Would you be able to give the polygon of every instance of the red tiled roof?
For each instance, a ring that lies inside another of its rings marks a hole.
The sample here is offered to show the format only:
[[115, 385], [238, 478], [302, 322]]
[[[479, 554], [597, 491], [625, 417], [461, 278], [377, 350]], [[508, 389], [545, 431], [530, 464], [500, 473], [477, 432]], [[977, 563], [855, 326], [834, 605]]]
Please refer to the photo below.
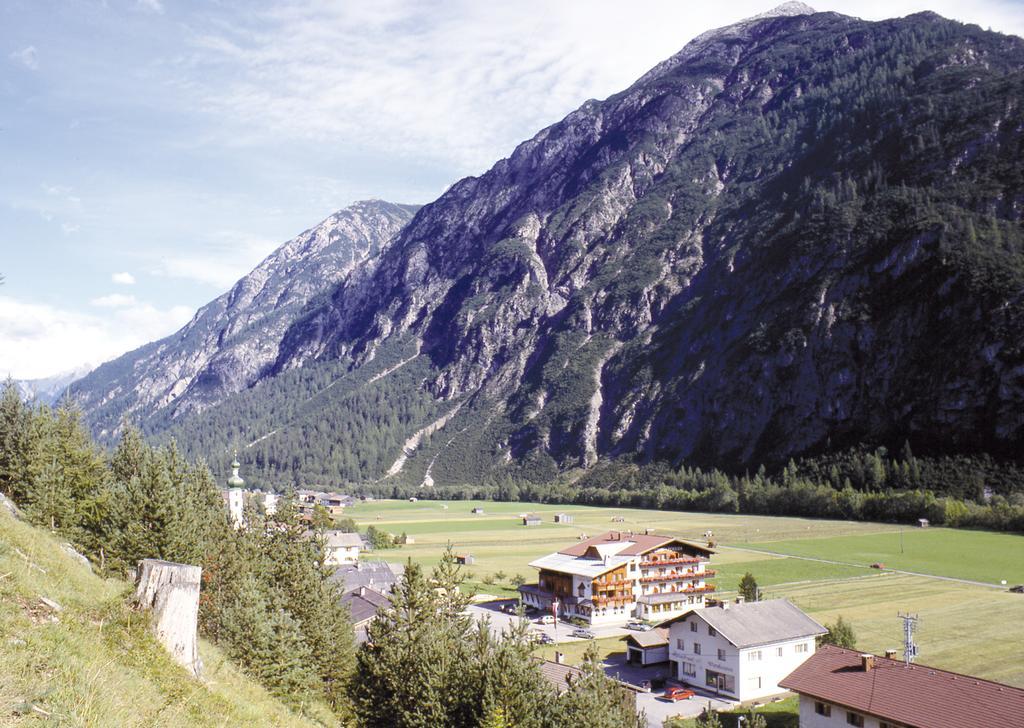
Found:
[[855, 711], [916, 728], [976, 728], [1019, 725], [1024, 718], [1024, 690], [1010, 686], [917, 664], [907, 666], [901, 661], [875, 656], [873, 669], [863, 670], [861, 653], [832, 646], [824, 646], [779, 683], [780, 687]]
[[609, 531], [579, 542], [558, 552], [564, 555], [583, 556], [589, 547], [598, 545], [631, 542], [629, 546], [616, 553], [621, 556], [631, 556], [640, 555], [660, 547], [675, 543], [681, 543], [693, 549], [709, 553], [714, 553], [711, 549], [673, 537], [656, 535], [635, 534], [619, 531]]

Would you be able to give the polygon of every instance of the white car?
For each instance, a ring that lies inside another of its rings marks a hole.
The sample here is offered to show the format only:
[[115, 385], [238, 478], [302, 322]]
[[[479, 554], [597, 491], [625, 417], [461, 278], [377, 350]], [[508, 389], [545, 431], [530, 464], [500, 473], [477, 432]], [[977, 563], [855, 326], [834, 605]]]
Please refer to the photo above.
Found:
[[544, 615], [536, 620], [537, 624], [553, 625], [557, 622], [553, 615]]
[[647, 624], [647, 623], [635, 620], [631, 620], [625, 625], [627, 629], [638, 631], [648, 631], [652, 629], [651, 625]]

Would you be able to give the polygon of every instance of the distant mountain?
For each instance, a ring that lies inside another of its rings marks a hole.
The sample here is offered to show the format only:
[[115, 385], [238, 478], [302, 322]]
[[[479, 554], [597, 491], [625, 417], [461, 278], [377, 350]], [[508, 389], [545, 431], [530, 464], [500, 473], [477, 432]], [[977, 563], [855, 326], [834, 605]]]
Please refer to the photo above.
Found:
[[23, 399], [49, 405], [57, 401], [65, 394], [72, 383], [85, 376], [95, 367], [91, 364], [86, 364], [74, 369], [50, 377], [31, 380], [16, 380], [16, 385]]
[[390, 480], [407, 483], [470, 483], [507, 474], [540, 481], [611, 459], [713, 465], [733, 472], [863, 443], [912, 444], [915, 452], [979, 452], [1019, 458], [1024, 432], [1024, 41], [926, 14], [875, 23], [788, 3], [773, 13], [701, 35], [624, 91], [604, 101], [591, 101], [522, 145], [481, 177], [466, 178], [419, 212], [379, 257], [343, 278], [290, 322], [248, 378], [260, 384], [165, 426], [190, 453], [216, 456], [240, 446], [250, 483]]
[[[278, 358], [281, 337], [308, 304], [346, 279], [363, 263], [372, 261], [412, 216], [417, 207], [373, 200], [353, 204], [281, 246], [227, 292], [200, 309], [189, 323], [178, 332], [104, 364], [73, 386], [73, 391], [96, 435], [103, 437], [113, 436], [126, 418], [139, 423], [149, 430], [158, 429], [178, 418], [198, 412], [259, 381]], [[360, 269], [364, 275], [372, 270], [372, 264]]]

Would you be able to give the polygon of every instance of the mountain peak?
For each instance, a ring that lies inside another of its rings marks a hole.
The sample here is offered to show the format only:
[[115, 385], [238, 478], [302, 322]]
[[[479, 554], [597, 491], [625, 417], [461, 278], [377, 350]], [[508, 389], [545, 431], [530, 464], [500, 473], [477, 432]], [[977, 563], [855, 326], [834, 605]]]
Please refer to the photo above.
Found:
[[792, 0], [783, 3], [767, 11], [748, 18], [747, 20], [754, 20], [772, 17], [781, 17], [814, 14], [818, 11], [803, 2]]

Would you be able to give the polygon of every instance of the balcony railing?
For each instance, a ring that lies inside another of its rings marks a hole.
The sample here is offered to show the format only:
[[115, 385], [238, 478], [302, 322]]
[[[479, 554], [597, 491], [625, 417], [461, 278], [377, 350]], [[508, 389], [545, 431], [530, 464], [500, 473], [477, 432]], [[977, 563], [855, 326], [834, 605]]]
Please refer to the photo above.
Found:
[[669, 574], [644, 576], [639, 580], [643, 583], [680, 580], [694, 580], [714, 577], [717, 572], [713, 570], [705, 570], [701, 571], [678, 572]]
[[613, 587], [632, 584], [632, 579], [620, 578], [621, 579], [607, 580], [593, 580], [594, 588]]
[[683, 564], [689, 564], [698, 563], [702, 560], [698, 557], [678, 557], [678, 558], [651, 560], [647, 560], [641, 561], [641, 567]]

